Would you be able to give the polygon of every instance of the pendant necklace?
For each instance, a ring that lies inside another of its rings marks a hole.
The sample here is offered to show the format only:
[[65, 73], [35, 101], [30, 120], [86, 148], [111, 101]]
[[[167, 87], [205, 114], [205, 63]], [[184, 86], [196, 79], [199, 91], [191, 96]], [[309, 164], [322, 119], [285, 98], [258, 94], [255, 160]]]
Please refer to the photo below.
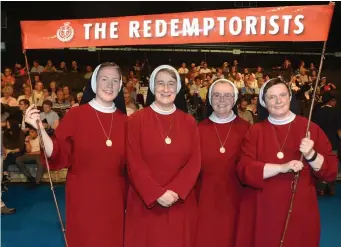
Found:
[[220, 143], [220, 147], [221, 146], [219, 150], [222, 154], [226, 152], [226, 150], [224, 146], [227, 140], [229, 135], [232, 128], [233, 121], [232, 121], [228, 132], [226, 137], [223, 143], [222, 142], [217, 129], [216, 126], [215, 122], [214, 124], [213, 122], [216, 132], [216, 133], [218, 137]]
[[279, 159], [283, 159], [284, 157], [284, 153], [282, 151], [284, 147], [286, 141], [288, 137], [288, 135], [290, 131], [291, 123], [293, 122], [290, 122], [288, 130], [282, 146], [281, 148], [280, 146], [277, 135], [276, 131], [273, 124], [272, 125], [276, 138], [277, 143], [279, 151], [278, 153], [277, 151], [277, 158]]
[[166, 137], [165, 138], [164, 140], [167, 145], [171, 144], [172, 142], [172, 140], [169, 136], [169, 135], [171, 131], [172, 126], [174, 121], [174, 117], [173, 115], [173, 120], [171, 124], [169, 129], [168, 134], [166, 133], [162, 124], [161, 121], [157, 115], [157, 113], [155, 113], [158, 120], [162, 128], [163, 132], [164, 132]]
[[106, 146], [110, 147], [112, 146], [112, 142], [110, 138], [111, 134], [113, 119], [113, 113], [110, 115], [112, 115], [110, 127], [109, 134], [108, 136], [105, 131], [98, 115], [97, 111], [95, 110], [96, 115], [102, 129], [105, 136], [107, 140], [106, 141]]

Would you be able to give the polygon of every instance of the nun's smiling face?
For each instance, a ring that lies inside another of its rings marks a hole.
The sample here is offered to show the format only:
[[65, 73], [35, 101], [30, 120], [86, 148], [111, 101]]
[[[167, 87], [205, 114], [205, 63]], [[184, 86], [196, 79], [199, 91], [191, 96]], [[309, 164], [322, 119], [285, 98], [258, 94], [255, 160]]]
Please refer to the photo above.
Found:
[[276, 119], [281, 119], [286, 117], [290, 112], [290, 95], [287, 87], [282, 83], [271, 86], [266, 92], [265, 95], [265, 101], [266, 107], [271, 117], [272, 117]]
[[234, 90], [233, 86], [226, 82], [227, 83], [221, 83], [217, 82], [212, 89], [212, 93], [211, 97], [212, 107], [216, 116], [220, 118], [227, 118], [231, 113], [231, 111], [234, 105], [234, 99], [235, 95], [234, 94]]
[[175, 98], [176, 97], [177, 85], [176, 74], [172, 75], [167, 71], [161, 71], [159, 72], [158, 72], [155, 78], [155, 102], [160, 108], [165, 110], [172, 109]]
[[96, 92], [96, 100], [104, 106], [111, 106], [113, 101], [117, 96], [120, 88], [120, 80], [121, 76], [117, 68], [116, 68], [112, 66], [108, 66], [100, 69], [97, 75], [97, 80], [96, 78], [97, 83]]

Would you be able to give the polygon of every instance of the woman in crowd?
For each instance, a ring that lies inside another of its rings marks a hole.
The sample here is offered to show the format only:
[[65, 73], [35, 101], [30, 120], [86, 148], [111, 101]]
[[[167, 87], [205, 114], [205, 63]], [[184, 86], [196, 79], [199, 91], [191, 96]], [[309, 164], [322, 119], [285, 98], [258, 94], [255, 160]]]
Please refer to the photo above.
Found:
[[[259, 100], [262, 107], [266, 108], [269, 114], [267, 119], [260, 123], [251, 126], [243, 141], [241, 159], [237, 167], [237, 172], [241, 181], [245, 186], [243, 190], [239, 217], [236, 247], [280, 246], [282, 236], [291, 200], [294, 177], [293, 172], [301, 172], [295, 198], [294, 205], [283, 246], [298, 247], [306, 246], [313, 247], [319, 247], [320, 231], [319, 213], [315, 189], [315, 182], [318, 177], [328, 181], [336, 180], [337, 168], [337, 158], [332, 152], [330, 143], [323, 131], [316, 124], [311, 123], [308, 136], [306, 138], [307, 119], [296, 115], [290, 111], [291, 92], [286, 84], [277, 77], [264, 84], [260, 91]], [[303, 163], [299, 160], [303, 153]]]
[[[125, 133], [127, 116], [120, 111], [117, 106], [125, 112], [123, 99], [122, 95], [118, 97], [122, 85], [120, 68], [112, 63], [103, 63], [96, 68], [91, 79], [91, 87], [86, 89], [87, 97], [83, 98], [84, 102], [91, 101], [81, 106], [73, 108], [68, 112], [58, 126], [52, 139], [46, 133], [40, 121], [40, 125], [49, 163], [51, 169], [56, 170], [64, 168], [68, 168], [66, 196], [66, 234], [69, 247], [88, 247], [99, 246], [104, 247], [123, 246], [123, 232], [125, 197]], [[39, 111], [31, 107], [26, 111], [25, 121], [38, 129], [36, 122], [39, 118]], [[89, 187], [89, 182], [93, 181]], [[92, 89], [91, 93], [87, 92]]]
[[187, 247], [193, 247], [196, 224], [196, 215], [197, 205], [193, 188], [200, 170], [201, 159], [199, 141], [199, 135], [196, 123], [193, 117], [176, 108], [174, 101], [181, 88], [180, 77], [176, 69], [167, 65], [162, 65], [155, 69], [151, 75], [149, 87], [151, 92], [155, 95], [155, 101], [148, 107], [131, 115], [128, 122], [127, 135], [127, 161], [128, 171], [131, 183], [128, 192], [125, 231], [125, 247], [172, 247], [176, 246]]
[[198, 224], [196, 238], [196, 247], [206, 247], [210, 246], [219, 247], [234, 247], [235, 241], [236, 227], [238, 216], [240, 196], [242, 187], [236, 175], [235, 170], [237, 163], [241, 145], [243, 138], [249, 127], [249, 123], [239, 117], [233, 112], [233, 108], [238, 98], [238, 90], [232, 81], [221, 79], [213, 83], [209, 90], [208, 96], [208, 100], [213, 109], [213, 113], [207, 118], [199, 124], [200, 141], [201, 145], [202, 167], [201, 174], [198, 181], [196, 190], [198, 195]]
[[11, 179], [10, 178], [8, 172], [8, 168], [11, 164], [15, 164], [15, 162], [16, 158], [22, 155], [25, 151], [25, 136], [24, 132], [20, 129], [19, 122], [14, 119], [10, 118], [8, 119], [7, 120], [7, 127], [4, 132], [3, 137], [4, 156], [3, 157], [3, 176], [2, 183], [7, 182]]

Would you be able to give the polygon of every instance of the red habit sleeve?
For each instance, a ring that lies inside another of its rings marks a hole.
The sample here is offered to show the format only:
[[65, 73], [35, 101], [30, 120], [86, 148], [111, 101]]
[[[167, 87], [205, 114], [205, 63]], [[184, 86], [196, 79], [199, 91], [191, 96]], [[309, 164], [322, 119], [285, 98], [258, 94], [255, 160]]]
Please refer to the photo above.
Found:
[[142, 157], [141, 148], [140, 144], [141, 142], [140, 134], [142, 130], [140, 125], [141, 121], [140, 111], [130, 116], [128, 123], [127, 136], [127, 146], [126, 150], [127, 154], [127, 165], [129, 177], [131, 182], [138, 193], [146, 205], [149, 208], [154, 206], [157, 199], [161, 197], [161, 196], [167, 191], [155, 181], [152, 177], [147, 165]]
[[263, 174], [265, 163], [257, 160], [257, 143], [259, 132], [259, 126], [254, 125], [250, 127], [248, 132], [246, 134], [241, 147], [241, 158], [237, 166], [237, 172], [238, 176], [242, 183], [258, 189], [262, 189], [264, 181]]
[[[49, 164], [51, 170], [58, 170], [70, 167], [70, 156], [72, 152], [72, 145], [74, 132], [77, 122], [78, 108], [74, 108], [69, 111], [61, 121], [56, 129], [53, 137], [51, 138], [53, 143], [53, 151], [51, 156], [48, 160]], [[46, 166], [43, 152], [41, 152], [41, 158], [44, 165]]]
[[191, 139], [192, 137], [192, 153], [187, 163], [181, 170], [177, 176], [165, 187], [177, 193], [182, 200], [185, 200], [188, 195], [195, 185], [201, 168], [201, 159], [200, 140], [198, 128], [196, 123], [194, 119], [190, 116], [188, 116], [188, 121], [190, 125], [190, 130], [192, 130]]
[[338, 164], [338, 160], [335, 154], [332, 153], [332, 147], [330, 143], [330, 142], [325, 134], [320, 128], [321, 127], [316, 126], [316, 138], [312, 138], [314, 141], [314, 148], [318, 153], [324, 157], [324, 161], [320, 170], [316, 172], [314, 171], [315, 176], [324, 180], [324, 181], [331, 182], [335, 181], [335, 180], [337, 176]]

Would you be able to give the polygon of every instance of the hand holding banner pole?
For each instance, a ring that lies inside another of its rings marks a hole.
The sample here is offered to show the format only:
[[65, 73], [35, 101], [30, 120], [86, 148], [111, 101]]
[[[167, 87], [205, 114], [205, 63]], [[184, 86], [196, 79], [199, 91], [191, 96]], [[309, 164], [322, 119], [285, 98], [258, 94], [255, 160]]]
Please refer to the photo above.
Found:
[[[58, 203], [54, 189], [54, 187], [51, 176], [50, 168], [48, 160], [44, 143], [40, 125], [41, 120], [37, 120], [37, 126], [38, 126], [37, 130], [40, 141], [40, 144], [44, 153], [44, 156], [48, 174], [50, 186], [52, 193], [57, 212], [61, 228], [61, 229], [63, 233], [65, 244], [66, 247], [68, 247], [67, 239], [66, 237], [65, 230]], [[22, 50], [24, 55], [28, 78], [29, 81], [32, 94], [32, 101], [35, 102], [34, 94], [30, 74], [28, 61], [26, 53], [26, 50]], [[37, 108], [36, 103], [34, 107], [36, 110]]]

